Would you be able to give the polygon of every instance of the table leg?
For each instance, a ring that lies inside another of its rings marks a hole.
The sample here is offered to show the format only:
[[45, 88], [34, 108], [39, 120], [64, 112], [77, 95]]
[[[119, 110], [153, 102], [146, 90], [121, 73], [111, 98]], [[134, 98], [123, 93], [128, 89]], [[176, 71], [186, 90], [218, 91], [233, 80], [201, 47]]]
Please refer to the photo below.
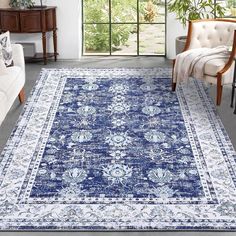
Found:
[[57, 61], [57, 31], [55, 30], [53, 30], [53, 37], [54, 51], [54, 60]]
[[44, 65], [48, 64], [47, 63], [47, 52], [46, 37], [46, 32], [43, 32], [42, 34], [42, 38], [43, 52]]

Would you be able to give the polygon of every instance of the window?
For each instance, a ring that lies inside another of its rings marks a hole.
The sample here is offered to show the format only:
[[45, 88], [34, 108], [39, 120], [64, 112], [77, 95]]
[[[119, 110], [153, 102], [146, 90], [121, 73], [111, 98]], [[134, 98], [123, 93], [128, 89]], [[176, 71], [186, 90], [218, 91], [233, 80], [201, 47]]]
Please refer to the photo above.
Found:
[[214, 1], [218, 3], [222, 6], [226, 8], [225, 17], [234, 18], [236, 17], [236, 0], [216, 0]]
[[83, 55], [160, 55], [164, 56], [166, 53], [166, 0], [83, 0]]

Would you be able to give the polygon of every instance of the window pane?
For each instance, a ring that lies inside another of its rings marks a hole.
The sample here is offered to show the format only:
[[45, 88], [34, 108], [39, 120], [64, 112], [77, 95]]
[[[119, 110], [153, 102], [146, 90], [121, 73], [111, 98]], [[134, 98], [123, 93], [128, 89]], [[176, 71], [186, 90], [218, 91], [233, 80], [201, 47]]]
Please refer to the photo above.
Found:
[[109, 55], [110, 48], [109, 43], [109, 24], [85, 24], [84, 27], [84, 54], [89, 55], [87, 54], [92, 54]]
[[111, 22], [114, 23], [118, 23], [133, 22], [137, 22], [137, 0], [127, 0], [123, 1], [119, 0], [111, 0]]
[[139, 3], [139, 18], [140, 22], [145, 23], [165, 23], [165, 0], [140, 0]]
[[137, 55], [137, 25], [135, 24], [113, 24], [112, 27], [112, 38], [111, 36], [112, 42], [112, 55]]
[[87, 23], [109, 23], [109, 0], [84, 0], [83, 5], [84, 3], [84, 22]]
[[220, 0], [216, 1], [217, 3], [226, 8], [225, 16], [228, 17], [236, 17], [236, 0]]
[[140, 55], [164, 55], [165, 53], [165, 25], [163, 24], [141, 24], [140, 27], [140, 36], [139, 51]]

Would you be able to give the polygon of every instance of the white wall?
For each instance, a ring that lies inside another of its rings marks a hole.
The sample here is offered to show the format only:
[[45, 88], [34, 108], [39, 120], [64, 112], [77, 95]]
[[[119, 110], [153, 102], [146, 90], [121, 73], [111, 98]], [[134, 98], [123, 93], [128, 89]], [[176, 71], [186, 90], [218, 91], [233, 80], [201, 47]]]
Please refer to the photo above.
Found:
[[[81, 0], [46, 0], [47, 5], [57, 6], [57, 14], [58, 36], [58, 46], [59, 58], [64, 59], [79, 59], [81, 54], [81, 38]], [[186, 29], [183, 29], [182, 25], [176, 20], [173, 14], [167, 14], [167, 57], [171, 59], [175, 58], [175, 37], [181, 35], [186, 35]], [[23, 35], [16, 34], [12, 34], [12, 40], [22, 42], [36, 42], [36, 48], [37, 52], [42, 51], [41, 40], [41, 34], [21, 34]], [[51, 52], [53, 51], [52, 42], [52, 34], [48, 34], [49, 50]]]
[[[57, 22], [58, 32], [57, 30], [58, 38], [58, 46], [59, 58], [68, 59], [78, 59], [81, 52], [81, 46], [80, 48], [81, 40], [80, 36], [81, 32], [81, 27], [79, 19], [81, 19], [81, 12], [80, 8], [81, 0], [47, 0], [47, 5], [53, 6], [57, 6]], [[42, 51], [41, 34], [11, 34], [12, 41], [17, 42], [36, 42], [36, 51], [38, 52]], [[48, 33], [47, 39], [48, 43], [48, 51], [52, 52], [53, 50], [52, 37], [52, 33]]]
[[167, 19], [167, 58], [171, 59], [175, 58], [175, 39], [177, 36], [186, 35], [187, 33], [187, 28], [183, 28], [179, 21], [177, 21], [174, 14], [169, 14], [168, 12]]
[[9, 7], [9, 0], [0, 0], [0, 8], [5, 8]]

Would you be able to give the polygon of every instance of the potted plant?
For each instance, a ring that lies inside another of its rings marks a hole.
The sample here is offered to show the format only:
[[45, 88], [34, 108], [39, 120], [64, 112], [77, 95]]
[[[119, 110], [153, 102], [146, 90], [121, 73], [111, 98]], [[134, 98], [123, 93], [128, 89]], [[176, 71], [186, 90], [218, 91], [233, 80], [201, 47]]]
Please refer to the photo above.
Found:
[[227, 3], [229, 10], [230, 8], [231, 14], [231, 16], [236, 16], [236, 0], [229, 0], [227, 1], [228, 5]]
[[[168, 3], [168, 10], [171, 12], [175, 13], [177, 18], [185, 28], [189, 20], [194, 20], [208, 18], [214, 18], [215, 16], [222, 17], [224, 16], [224, 13], [226, 9], [218, 3], [217, 3], [213, 0], [170, 0]], [[176, 54], [177, 54], [183, 51], [185, 44], [186, 40], [186, 36], [181, 36], [176, 38]]]
[[26, 8], [33, 7], [34, 5], [34, 1], [32, 0], [10, 0], [9, 6], [10, 5], [11, 7], [22, 8]]

